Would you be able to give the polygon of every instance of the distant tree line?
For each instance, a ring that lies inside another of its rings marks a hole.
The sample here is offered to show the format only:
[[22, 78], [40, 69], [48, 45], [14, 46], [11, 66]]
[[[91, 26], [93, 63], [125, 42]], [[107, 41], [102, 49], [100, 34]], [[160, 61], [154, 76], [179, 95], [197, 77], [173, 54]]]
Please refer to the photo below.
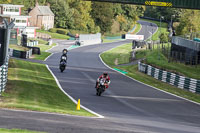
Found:
[[[144, 16], [159, 19], [163, 15], [166, 20], [170, 22], [172, 18], [174, 22], [179, 22], [175, 25], [176, 29], [176, 33], [180, 35], [182, 34], [186, 34], [190, 32], [195, 32], [200, 31], [200, 11], [196, 10], [189, 10], [172, 8], [158, 7], [146, 6], [142, 6], [126, 4], [117, 4], [101, 2], [94, 2], [78, 0], [6, 0], [0, 0], [0, 3], [7, 3], [25, 5], [21, 13], [26, 14], [36, 5], [36, 1], [38, 1], [39, 5], [47, 5], [49, 2], [51, 9], [55, 15], [55, 27], [57, 28], [70, 29], [84, 31], [91, 33], [101, 32], [102, 33], [111, 32], [113, 25], [118, 25], [119, 31], [122, 31], [126, 32], [132, 28], [140, 16]], [[114, 29], [117, 29], [115, 26]]]
[[160, 19], [160, 16], [164, 16], [165, 20], [169, 22], [170, 22], [172, 18], [173, 22], [177, 22], [174, 25], [176, 32], [177, 35], [182, 35], [194, 32], [199, 32], [200, 30], [200, 11], [198, 10], [185, 9], [175, 8], [157, 7], [152, 7], [148, 6], [145, 11], [144, 14], [144, 16], [150, 17], [158, 19]]

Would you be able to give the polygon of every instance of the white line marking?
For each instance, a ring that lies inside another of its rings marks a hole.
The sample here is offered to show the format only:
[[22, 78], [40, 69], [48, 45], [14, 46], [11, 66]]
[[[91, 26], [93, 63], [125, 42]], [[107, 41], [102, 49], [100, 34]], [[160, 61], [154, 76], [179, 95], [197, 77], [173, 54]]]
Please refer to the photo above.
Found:
[[52, 53], [43, 61], [45, 61], [51, 57], [54, 53]]
[[[52, 48], [51, 48], [47, 50], [44, 51], [47, 52], [52, 49], [58, 46], [59, 46], [57, 42], [55, 47], [54, 45]], [[46, 58], [45, 58], [44, 62], [45, 61], [55, 53], [52, 53]]]
[[[76, 105], [77, 103], [78, 102], [67, 93], [64, 91], [57, 78], [56, 77], [50, 69], [48, 65], [46, 65], [47, 68], [50, 72], [54, 78], [58, 86], [64, 94], [70, 98]], [[99, 117], [97, 118], [103, 118], [105, 117], [87, 108], [82, 105], [80, 105], [80, 107], [95, 115]]]
[[31, 113], [40, 114], [54, 115], [61, 116], [68, 116], [82, 118], [92, 118], [93, 119], [97, 117], [88, 117], [75, 115], [65, 114], [56, 113], [50, 112], [41, 112], [37, 111], [25, 110], [11, 109], [7, 108], [1, 108], [0, 111], [2, 110], [6, 111], [21, 112]]

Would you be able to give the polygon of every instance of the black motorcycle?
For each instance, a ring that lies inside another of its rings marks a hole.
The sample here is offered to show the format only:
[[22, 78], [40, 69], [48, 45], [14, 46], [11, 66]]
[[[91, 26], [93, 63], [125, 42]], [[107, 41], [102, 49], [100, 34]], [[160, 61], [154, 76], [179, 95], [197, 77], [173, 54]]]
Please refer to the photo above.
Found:
[[63, 72], [65, 70], [66, 66], [67, 62], [66, 64], [67, 60], [67, 59], [64, 55], [63, 57], [62, 55], [59, 67], [60, 71]]
[[96, 94], [97, 96], [101, 96], [101, 95], [105, 90], [105, 80], [106, 79], [102, 78], [99, 80], [98, 88], [97, 86], [96, 92], [97, 90]]

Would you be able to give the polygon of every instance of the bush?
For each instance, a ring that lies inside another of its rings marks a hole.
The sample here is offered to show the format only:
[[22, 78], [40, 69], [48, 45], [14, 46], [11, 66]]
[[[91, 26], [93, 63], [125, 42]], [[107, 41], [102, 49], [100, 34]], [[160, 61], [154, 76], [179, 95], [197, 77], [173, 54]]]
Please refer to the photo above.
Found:
[[68, 32], [68, 30], [64, 29], [57, 29], [57, 33], [66, 35]]
[[57, 29], [55, 28], [51, 28], [49, 31], [53, 33], [57, 33]]
[[84, 31], [74, 30], [70, 29], [70, 31], [69, 29], [70, 33], [74, 35], [79, 34], [89, 34], [89, 33]]

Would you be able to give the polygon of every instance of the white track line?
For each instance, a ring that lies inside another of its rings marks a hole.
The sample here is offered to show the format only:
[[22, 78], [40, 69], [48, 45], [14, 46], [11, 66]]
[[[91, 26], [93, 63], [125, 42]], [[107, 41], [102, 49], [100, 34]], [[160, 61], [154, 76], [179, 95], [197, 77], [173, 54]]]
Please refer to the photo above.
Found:
[[55, 53], [51, 53], [44, 61], [45, 61], [53, 55]]
[[[55, 47], [54, 45], [52, 48], [51, 48], [47, 50], [44, 51], [47, 52], [52, 49], [58, 46], [59, 46], [57, 42]], [[55, 53], [51, 53], [48, 57], [46, 57], [44, 61], [45, 61]]]
[[110, 50], [115, 49], [113, 48], [108, 50], [107, 50], [99, 54], [99, 57], [101, 61], [104, 65], [110, 69], [119, 73], [137, 82], [152, 88], [157, 90], [168, 94], [174, 96], [185, 100], [195, 104], [200, 105], [200, 103], [198, 103], [194, 101], [181, 97], [176, 95], [163, 90], [157, 88], [150, 85], [146, 84], [131, 77], [127, 76], [127, 75], [117, 71], [118, 70], [116, 70], [112, 68], [106, 64], [104, 64], [106, 63], [102, 60], [101, 55], [102, 54]]
[[[70, 98], [76, 105], [77, 103], [77, 101], [67, 93], [64, 91], [58, 80], [51, 70], [50, 69], [48, 65], [46, 65], [47, 68], [50, 72], [54, 78], [58, 86], [64, 94]], [[80, 105], [81, 107], [82, 108], [91, 113], [97, 116], [99, 117], [97, 118], [103, 118], [105, 117], [87, 108], [82, 105]]]

